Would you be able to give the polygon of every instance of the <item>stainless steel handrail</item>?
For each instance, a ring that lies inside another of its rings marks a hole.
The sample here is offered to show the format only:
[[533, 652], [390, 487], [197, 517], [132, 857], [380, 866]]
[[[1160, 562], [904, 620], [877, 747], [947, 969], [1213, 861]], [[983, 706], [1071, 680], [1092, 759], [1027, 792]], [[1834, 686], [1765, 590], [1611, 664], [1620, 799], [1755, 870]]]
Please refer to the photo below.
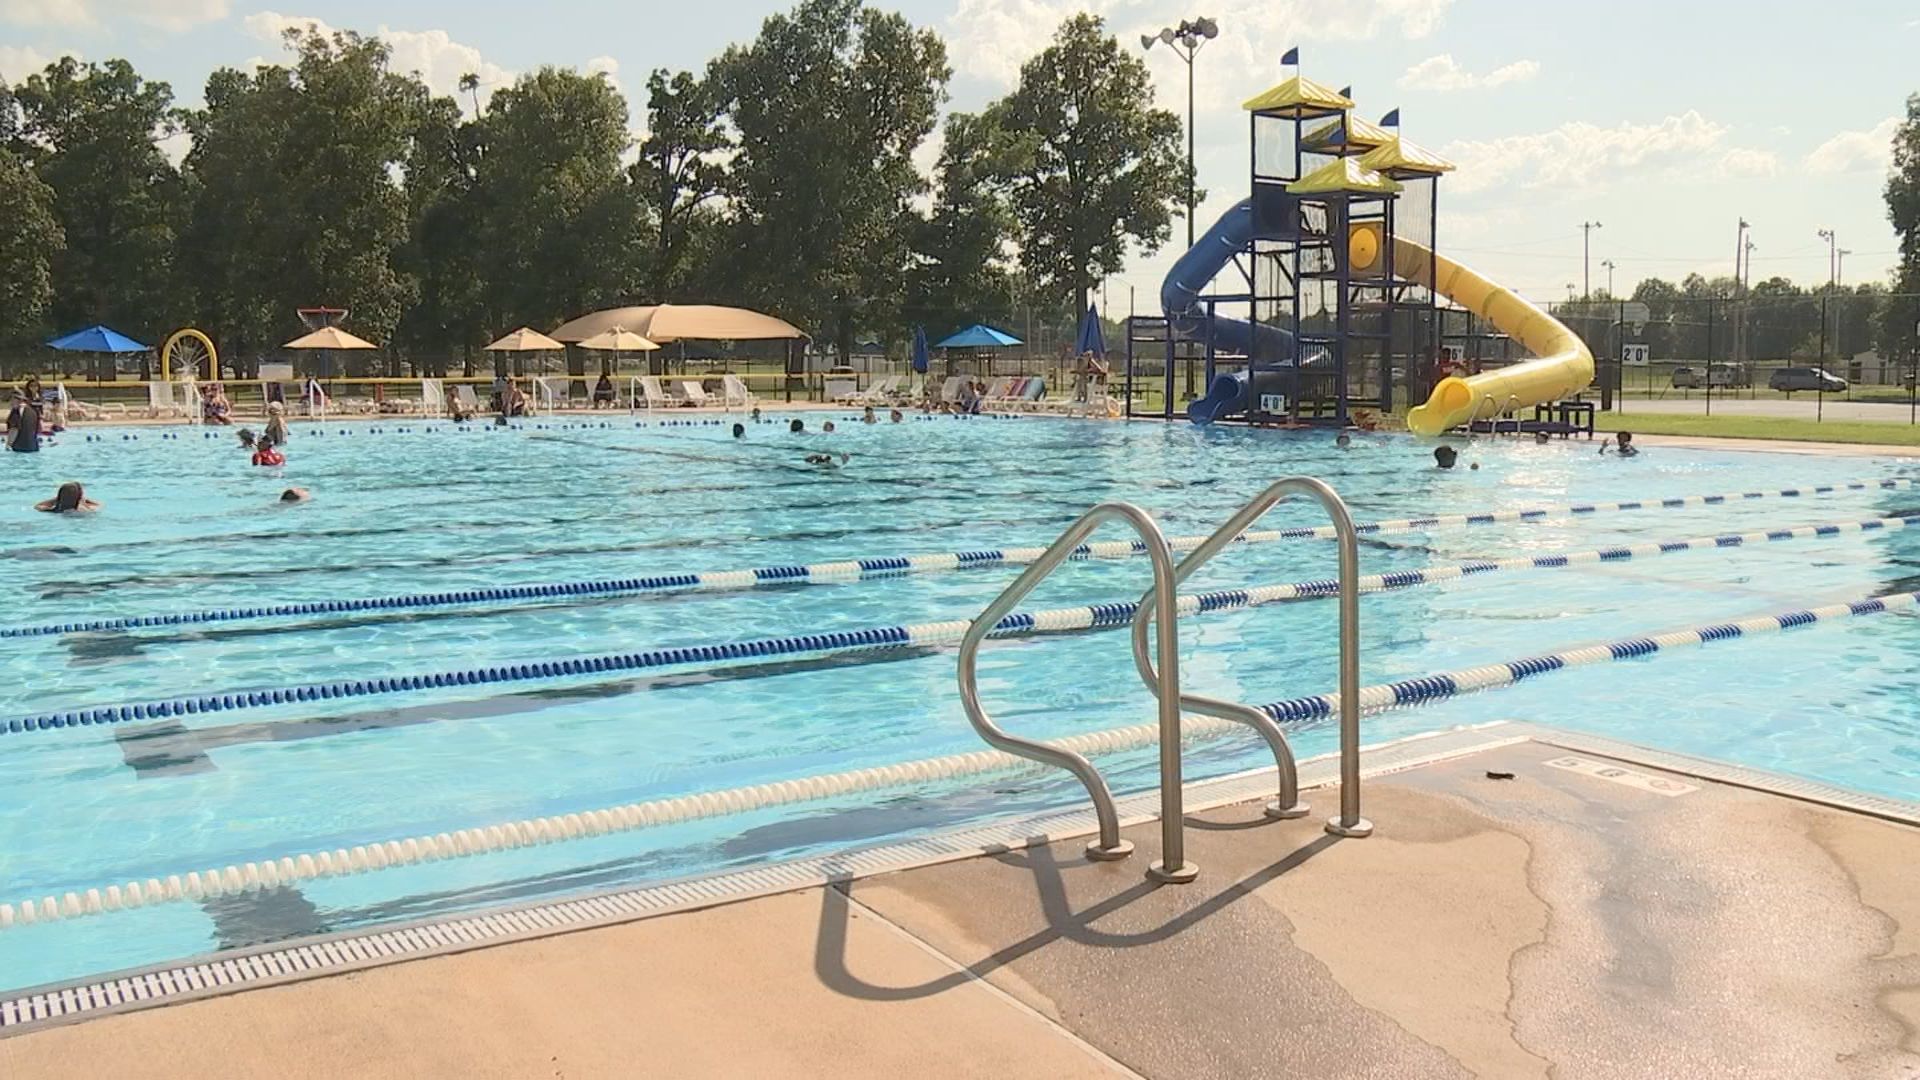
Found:
[[[1184, 558], [1174, 570], [1172, 583], [1177, 587], [1291, 493], [1311, 494], [1327, 511], [1335, 527], [1339, 550], [1341, 813], [1327, 822], [1327, 831], [1339, 836], [1364, 837], [1372, 833], [1372, 825], [1361, 816], [1359, 762], [1359, 657], [1357, 532], [1345, 503], [1330, 485], [1313, 477], [1290, 477], [1271, 484]], [[1283, 733], [1272, 718], [1249, 705], [1196, 695], [1184, 695], [1180, 705], [1195, 712], [1248, 724], [1261, 734], [1275, 754], [1279, 776], [1278, 798], [1266, 808], [1269, 816], [1279, 818], [1301, 817], [1310, 809], [1299, 800], [1296, 763]], [[1163, 602], [1151, 594], [1141, 600], [1131, 627], [1136, 668], [1151, 689], [1162, 685], [1147, 650], [1146, 625]], [[1163, 661], [1170, 655], [1163, 644], [1158, 652]]]
[[[1112, 502], [1096, 505], [1073, 524], [973, 621], [960, 645], [958, 678], [962, 706], [976, 732], [990, 745], [1004, 752], [1070, 771], [1083, 784], [1094, 804], [1099, 828], [1098, 838], [1087, 845], [1087, 855], [1094, 859], [1122, 859], [1132, 852], [1134, 844], [1120, 837], [1117, 811], [1109, 787], [1091, 762], [1082, 755], [1009, 734], [995, 724], [979, 703], [977, 669], [978, 650], [997, 624], [1100, 525], [1115, 518], [1126, 521], [1145, 543], [1153, 571], [1153, 587], [1149, 594], [1169, 610], [1174, 610], [1175, 591], [1171, 551], [1159, 526], [1146, 511], [1130, 503]], [[1163, 656], [1175, 657], [1174, 663], [1164, 664], [1157, 678], [1164, 806], [1171, 775], [1173, 808], [1177, 811], [1180, 802], [1178, 633], [1177, 617], [1158, 626], [1158, 645]]]

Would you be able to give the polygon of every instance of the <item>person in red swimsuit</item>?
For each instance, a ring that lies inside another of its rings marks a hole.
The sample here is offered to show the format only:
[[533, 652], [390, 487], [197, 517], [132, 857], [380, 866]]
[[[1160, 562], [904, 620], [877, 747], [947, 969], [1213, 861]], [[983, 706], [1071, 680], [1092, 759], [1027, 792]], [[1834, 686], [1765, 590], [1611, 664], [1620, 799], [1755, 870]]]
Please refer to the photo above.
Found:
[[252, 459], [252, 463], [256, 466], [283, 466], [286, 462], [286, 458], [277, 448], [273, 440], [264, 436], [258, 439]]

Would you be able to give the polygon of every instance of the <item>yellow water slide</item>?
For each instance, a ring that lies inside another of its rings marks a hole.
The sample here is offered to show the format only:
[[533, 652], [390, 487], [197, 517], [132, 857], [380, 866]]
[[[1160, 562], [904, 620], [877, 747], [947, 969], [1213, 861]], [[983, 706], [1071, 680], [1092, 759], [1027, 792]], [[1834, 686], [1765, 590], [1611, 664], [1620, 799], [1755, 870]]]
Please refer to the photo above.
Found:
[[[1594, 378], [1594, 357], [1579, 336], [1539, 307], [1471, 270], [1406, 239], [1395, 238], [1395, 274], [1423, 284], [1441, 296], [1475, 312], [1532, 353], [1535, 359], [1477, 375], [1446, 378], [1436, 386], [1428, 402], [1411, 410], [1407, 423], [1413, 433], [1432, 437], [1466, 423], [1557, 400], [1584, 389]], [[1361, 257], [1368, 246], [1378, 249], [1377, 232], [1368, 244], [1356, 230], [1352, 246], [1355, 265], [1365, 265]]]

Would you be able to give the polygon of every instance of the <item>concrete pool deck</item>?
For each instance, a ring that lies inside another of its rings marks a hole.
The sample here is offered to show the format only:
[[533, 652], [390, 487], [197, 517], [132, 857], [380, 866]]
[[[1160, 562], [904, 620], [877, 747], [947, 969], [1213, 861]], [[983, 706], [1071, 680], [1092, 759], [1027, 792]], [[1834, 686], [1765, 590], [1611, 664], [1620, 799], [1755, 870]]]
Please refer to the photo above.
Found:
[[[607, 926], [24, 1032], [0, 1041], [0, 1076], [835, 1077], [1439, 1077], [1920, 1077], [1920, 828], [1749, 786], [1742, 776], [1654, 754], [1671, 768], [1594, 752], [1596, 742], [1516, 725], [1527, 737], [1493, 739], [1367, 780], [1366, 811], [1379, 830], [1365, 841], [1328, 838], [1315, 818], [1271, 823], [1249, 802], [1191, 812], [1186, 842], [1202, 876], [1190, 886], [1151, 886], [1141, 874], [1158, 847], [1155, 823], [1130, 826], [1138, 851], [1123, 863], [1087, 863], [1072, 837]], [[1309, 795], [1322, 813], [1336, 802], [1325, 788]]]

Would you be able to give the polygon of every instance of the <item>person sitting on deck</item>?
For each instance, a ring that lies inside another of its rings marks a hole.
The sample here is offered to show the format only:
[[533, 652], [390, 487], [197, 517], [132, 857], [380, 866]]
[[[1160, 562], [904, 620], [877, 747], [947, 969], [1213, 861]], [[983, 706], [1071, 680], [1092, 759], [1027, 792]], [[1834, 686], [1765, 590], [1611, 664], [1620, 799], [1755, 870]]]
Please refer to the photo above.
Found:
[[81, 483], [71, 481], [61, 484], [53, 498], [36, 504], [35, 509], [42, 512], [56, 513], [79, 512], [91, 512], [101, 509], [101, 504], [86, 497]]
[[594, 388], [592, 395], [592, 406], [597, 409], [603, 406], [612, 409], [617, 403], [617, 392], [607, 372], [603, 370]]
[[203, 422], [216, 425], [232, 425], [232, 406], [220, 383], [207, 384], [203, 391], [204, 398], [202, 408]]

